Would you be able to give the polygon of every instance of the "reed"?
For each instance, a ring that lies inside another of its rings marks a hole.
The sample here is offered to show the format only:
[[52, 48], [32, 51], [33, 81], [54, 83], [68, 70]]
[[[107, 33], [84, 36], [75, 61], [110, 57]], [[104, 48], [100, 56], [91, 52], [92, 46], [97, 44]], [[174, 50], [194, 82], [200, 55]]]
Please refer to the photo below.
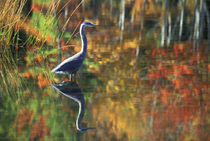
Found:
[[0, 48], [1, 52], [5, 52], [5, 50], [9, 48], [11, 44], [15, 44], [14, 41], [15, 41], [14, 38], [16, 33], [14, 33], [14, 31], [15, 25], [17, 29], [19, 25], [23, 22], [23, 18], [21, 14], [22, 12], [22, 10], [26, 1], [27, 0], [1, 0], [0, 3], [0, 39]]
[[[0, 52], [0, 78], [1, 80], [0, 91], [5, 93], [8, 94], [12, 94], [11, 90], [15, 90], [18, 94], [18, 91], [23, 88], [23, 82], [18, 71], [18, 67], [15, 60], [13, 51], [16, 50], [19, 45], [18, 38], [19, 31], [21, 23], [22, 24], [23, 24], [26, 18], [22, 15], [22, 11], [24, 6], [26, 2], [26, 0], [0, 0]], [[16, 84], [14, 85], [10, 85], [14, 83]]]

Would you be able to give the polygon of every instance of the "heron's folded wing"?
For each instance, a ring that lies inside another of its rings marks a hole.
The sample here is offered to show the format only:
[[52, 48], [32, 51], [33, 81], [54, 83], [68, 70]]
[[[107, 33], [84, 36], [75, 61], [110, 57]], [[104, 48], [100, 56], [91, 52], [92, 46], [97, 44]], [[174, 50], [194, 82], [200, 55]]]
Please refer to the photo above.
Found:
[[60, 64], [57, 69], [56, 71], [71, 72], [77, 71], [81, 65], [82, 64], [82, 60], [78, 59], [74, 59], [70, 60], [67, 59], [67, 60]]

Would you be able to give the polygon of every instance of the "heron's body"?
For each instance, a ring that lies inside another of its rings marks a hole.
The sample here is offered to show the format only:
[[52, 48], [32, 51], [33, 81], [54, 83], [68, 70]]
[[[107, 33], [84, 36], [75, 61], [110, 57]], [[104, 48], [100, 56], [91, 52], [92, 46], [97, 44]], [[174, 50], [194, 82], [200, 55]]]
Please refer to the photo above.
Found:
[[76, 73], [79, 69], [83, 62], [85, 58], [80, 51], [79, 53], [78, 53], [71, 57], [65, 60], [61, 63], [55, 68], [52, 71], [52, 72], [64, 74], [69, 74]]
[[83, 62], [86, 56], [87, 48], [87, 39], [85, 33], [85, 27], [92, 27], [96, 25], [88, 22], [83, 22], [80, 27], [80, 33], [82, 45], [82, 47], [81, 51], [69, 58], [65, 60], [52, 70], [52, 72], [56, 73], [69, 74], [76, 74], [76, 73], [79, 69]]

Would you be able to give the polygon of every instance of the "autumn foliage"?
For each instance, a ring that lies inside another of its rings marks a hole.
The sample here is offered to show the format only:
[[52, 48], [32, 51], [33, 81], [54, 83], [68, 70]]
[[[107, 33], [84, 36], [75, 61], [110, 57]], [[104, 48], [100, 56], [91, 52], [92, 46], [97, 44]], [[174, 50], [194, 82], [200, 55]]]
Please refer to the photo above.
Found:
[[[96, 22], [102, 25], [95, 28], [87, 32], [88, 44], [88, 49], [86, 58], [84, 63], [79, 71], [79, 76], [77, 81], [84, 93], [85, 99], [87, 106], [83, 121], [92, 125], [97, 128], [82, 134], [76, 134], [75, 122], [78, 106], [70, 101], [68, 104], [68, 98], [64, 99], [50, 87], [50, 83], [58, 83], [62, 81], [68, 81], [67, 75], [55, 75], [50, 71], [59, 61], [63, 61], [70, 56], [81, 49], [81, 44], [77, 31], [83, 17], [88, 16], [83, 20], [87, 20], [95, 15], [91, 8], [87, 10], [85, 5], [91, 1], [87, 1], [78, 6], [78, 14], [72, 15], [71, 20], [65, 21], [67, 29], [64, 31], [63, 20], [67, 20], [64, 15], [58, 15], [67, 9], [67, 19], [78, 1], [74, 0], [72, 5], [67, 4], [60, 9], [54, 13], [47, 13], [51, 10], [54, 1], [49, 1], [49, 4], [36, 4], [34, 0], [31, 9], [34, 13], [32, 19], [37, 22], [31, 22], [15, 23], [14, 27], [14, 31], [25, 30], [31, 39], [31, 43], [26, 44], [26, 54], [22, 57], [25, 62], [23, 66], [18, 66], [16, 70], [21, 76], [13, 75], [9, 77], [5, 77], [5, 75], [10, 76], [9, 69], [4, 72], [0, 70], [2, 81], [7, 88], [0, 87], [0, 90], [5, 90], [0, 92], [0, 101], [4, 92], [9, 95], [6, 99], [10, 102], [2, 105], [14, 113], [12, 124], [14, 134], [9, 136], [20, 139], [27, 134], [29, 140], [44, 140], [61, 136], [81, 139], [96, 140], [126, 140], [151, 140], [158, 141], [166, 140], [203, 141], [208, 140], [209, 122], [209, 79], [210, 66], [208, 62], [207, 43], [203, 39], [196, 48], [191, 40], [183, 40], [177, 41], [175, 37], [171, 36], [169, 45], [160, 47], [160, 43], [163, 23], [161, 17], [164, 8], [163, 4], [164, 0], [145, 0], [145, 7], [144, 6], [144, 0], [125, 0], [125, 13], [124, 30], [118, 27], [119, 17], [123, 9], [121, 0], [117, 1], [112, 1], [112, 7], [106, 5], [110, 2], [101, 1], [100, 8], [97, 4], [97, 15]], [[167, 24], [171, 23], [171, 28], [178, 28], [173, 31], [176, 35], [179, 26], [179, 22], [174, 23], [177, 15], [177, 20], [181, 17], [175, 11], [180, 10], [178, 6], [171, 10], [167, 9], [166, 15], [168, 15]], [[189, 13], [196, 11], [186, 5], [185, 16]], [[184, 24], [195, 21], [188, 16], [184, 20]], [[58, 36], [60, 39], [60, 51], [58, 48]], [[171, 31], [170, 26], [168, 26], [166, 32]], [[10, 99], [11, 92], [15, 96]], [[146, 12], [142, 14], [143, 6]], [[191, 1], [185, 1], [193, 5]], [[1, 102], [0, 104], [0, 110], [2, 110]], [[77, 44], [72, 47], [70, 44]], [[169, 2], [178, 2], [174, 0]], [[17, 80], [16, 76], [21, 78]], [[70, 102], [73, 106], [69, 106]]]
[[17, 132], [20, 137], [22, 131], [25, 126], [30, 126], [32, 121], [33, 115], [33, 111], [22, 109], [21, 108], [18, 114], [17, 114], [15, 119], [13, 127], [18, 130], [17, 131]]
[[33, 125], [31, 133], [31, 141], [36, 140], [38, 138], [41, 140], [39, 141], [43, 141], [45, 140], [45, 136], [49, 135], [50, 131], [47, 125], [46, 124], [46, 120], [44, 116], [40, 116], [38, 121]]

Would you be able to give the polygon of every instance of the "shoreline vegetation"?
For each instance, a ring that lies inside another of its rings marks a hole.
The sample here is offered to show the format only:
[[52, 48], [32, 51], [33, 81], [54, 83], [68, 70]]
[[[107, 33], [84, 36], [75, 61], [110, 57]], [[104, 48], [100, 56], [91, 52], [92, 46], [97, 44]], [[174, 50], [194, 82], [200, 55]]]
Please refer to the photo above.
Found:
[[[64, 10], [68, 9], [67, 6], [71, 2], [64, 3], [60, 0], [53, 1], [49, 0], [42, 1], [26, 0], [2, 0], [1, 2], [0, 11], [1, 15], [0, 20], [0, 51], [2, 55], [8, 50], [11, 50], [13, 55], [20, 48], [26, 49], [30, 46], [39, 46], [41, 47], [47, 44], [54, 46], [57, 41], [57, 48], [61, 48], [61, 41], [63, 37], [68, 37], [72, 38], [70, 34], [65, 33], [67, 25], [69, 22], [71, 17], [80, 6], [84, 3], [80, 2], [75, 8], [69, 17], [65, 14], [63, 17], [64, 23], [61, 25], [58, 20], [63, 12], [68, 13]], [[141, 1], [137, 0], [130, 14], [131, 16], [131, 25], [135, 20], [140, 21], [140, 26], [139, 43], [141, 43], [143, 28], [145, 26], [144, 22], [147, 22], [144, 17], [148, 15], [160, 15], [161, 17], [158, 22], [154, 26], [154, 30], [156, 30], [155, 28], [159, 27], [160, 33], [159, 39], [160, 45], [158, 48], [170, 46], [173, 46], [174, 43], [186, 40], [190, 40], [194, 42], [193, 49], [197, 50], [201, 41], [203, 37], [207, 39], [209, 47], [210, 37], [210, 18], [209, 9], [206, 0], [200, 0], [200, 2], [196, 1], [180, 0], [177, 2], [165, 0], [160, 1], [162, 5], [159, 9], [155, 12], [149, 9], [151, 13], [148, 13], [148, 3], [152, 9], [153, 3], [149, 3], [145, 0]], [[119, 23], [119, 28], [123, 34], [125, 24], [124, 21], [125, 15], [120, 14]], [[178, 5], [178, 11], [176, 15], [172, 17], [172, 12], [177, 9], [173, 9], [172, 5]], [[184, 18], [188, 18], [190, 16], [194, 16], [194, 19], [186, 21]], [[125, 7], [122, 7], [120, 12], [124, 13]], [[183, 28], [187, 29], [187, 31], [183, 32]], [[195, 6], [193, 8], [189, 9], [191, 6]], [[57, 34], [52, 34], [51, 32], [55, 32]], [[137, 15], [141, 13], [139, 18]], [[66, 43], [67, 43], [71, 40], [67, 40]], [[190, 11], [187, 13], [184, 11]], [[168, 8], [172, 7], [172, 9]]]

